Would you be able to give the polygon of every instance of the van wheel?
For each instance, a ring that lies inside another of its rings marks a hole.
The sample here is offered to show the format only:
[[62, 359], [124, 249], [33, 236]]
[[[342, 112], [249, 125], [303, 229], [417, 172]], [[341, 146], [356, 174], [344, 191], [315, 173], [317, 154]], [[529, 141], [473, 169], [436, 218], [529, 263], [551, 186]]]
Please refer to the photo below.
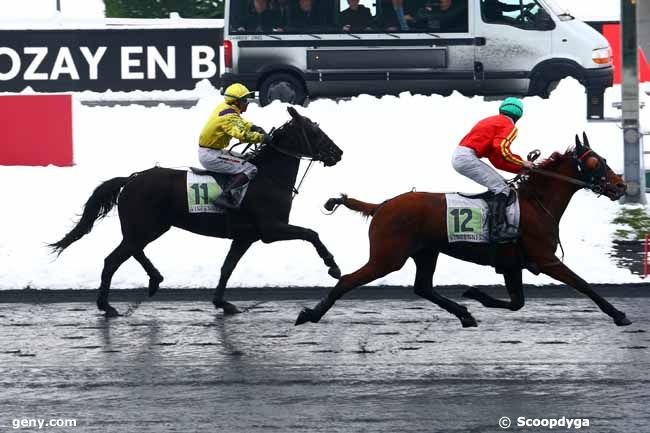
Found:
[[533, 84], [529, 92], [529, 96], [539, 96], [545, 99], [549, 98], [551, 93], [555, 90], [559, 83], [562, 78], [558, 79], [534, 80]]
[[559, 80], [557, 80], [549, 82], [546, 88], [546, 96], [547, 98], [550, 97], [551, 93], [556, 89], [559, 83]]
[[301, 105], [305, 102], [306, 94], [304, 83], [293, 75], [285, 73], [278, 73], [271, 75], [264, 80], [259, 88], [261, 105], [266, 106], [275, 100], [296, 105]]

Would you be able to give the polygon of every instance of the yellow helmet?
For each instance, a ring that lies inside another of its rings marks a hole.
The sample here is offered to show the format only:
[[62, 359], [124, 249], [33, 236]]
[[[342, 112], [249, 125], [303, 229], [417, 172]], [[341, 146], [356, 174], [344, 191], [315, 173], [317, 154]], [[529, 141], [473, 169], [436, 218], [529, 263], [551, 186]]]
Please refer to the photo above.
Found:
[[251, 92], [247, 87], [239, 83], [235, 83], [226, 88], [224, 92], [225, 102], [230, 104], [236, 101], [242, 101], [246, 103], [246, 100], [254, 97], [254, 92]]

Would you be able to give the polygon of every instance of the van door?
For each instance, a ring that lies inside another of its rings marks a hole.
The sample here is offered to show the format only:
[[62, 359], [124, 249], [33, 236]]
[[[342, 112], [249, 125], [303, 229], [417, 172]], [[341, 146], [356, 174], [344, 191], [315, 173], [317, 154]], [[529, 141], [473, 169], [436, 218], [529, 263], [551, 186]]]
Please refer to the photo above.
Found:
[[540, 62], [551, 57], [552, 51], [551, 34], [556, 25], [551, 17], [536, 0], [476, 0], [481, 2], [475, 20], [475, 35], [485, 40], [476, 46], [476, 60], [475, 69], [481, 82], [481, 93], [500, 95], [524, 95], [528, 93], [531, 71]]

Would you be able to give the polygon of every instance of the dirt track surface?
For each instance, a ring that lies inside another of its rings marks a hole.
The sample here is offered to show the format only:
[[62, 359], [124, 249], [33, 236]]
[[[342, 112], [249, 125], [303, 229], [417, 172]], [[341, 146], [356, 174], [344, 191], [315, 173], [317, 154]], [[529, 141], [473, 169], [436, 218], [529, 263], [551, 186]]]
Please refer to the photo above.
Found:
[[619, 329], [586, 298], [532, 298], [521, 312], [488, 310], [474, 302], [464, 301], [479, 322], [478, 329], [462, 329], [457, 319], [422, 299], [342, 300], [320, 324], [292, 325], [302, 305], [313, 305], [313, 301], [240, 301], [240, 307], [253, 307], [246, 313], [228, 318], [214, 312], [206, 302], [167, 301], [114, 304], [121, 311], [131, 315], [107, 321], [88, 303], [0, 303], [0, 431], [40, 431], [12, 429], [12, 420], [26, 418], [75, 418], [77, 428], [43, 428], [48, 432], [268, 432], [499, 432], [498, 419], [507, 415], [514, 421], [510, 431], [575, 431], [558, 428], [516, 427], [516, 418], [588, 418], [591, 425], [580, 430], [591, 432], [621, 432], [644, 431], [650, 422], [650, 298], [609, 297], [635, 324]]

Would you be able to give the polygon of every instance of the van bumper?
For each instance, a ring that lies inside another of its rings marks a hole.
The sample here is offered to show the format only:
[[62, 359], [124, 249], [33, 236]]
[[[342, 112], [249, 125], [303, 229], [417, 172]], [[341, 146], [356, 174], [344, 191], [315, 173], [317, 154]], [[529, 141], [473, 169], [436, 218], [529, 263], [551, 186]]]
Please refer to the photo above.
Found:
[[594, 69], [584, 69], [583, 72], [584, 81], [583, 85], [587, 88], [600, 88], [602, 89], [613, 86], [613, 82], [614, 70], [612, 66], [607, 66], [609, 67]]

